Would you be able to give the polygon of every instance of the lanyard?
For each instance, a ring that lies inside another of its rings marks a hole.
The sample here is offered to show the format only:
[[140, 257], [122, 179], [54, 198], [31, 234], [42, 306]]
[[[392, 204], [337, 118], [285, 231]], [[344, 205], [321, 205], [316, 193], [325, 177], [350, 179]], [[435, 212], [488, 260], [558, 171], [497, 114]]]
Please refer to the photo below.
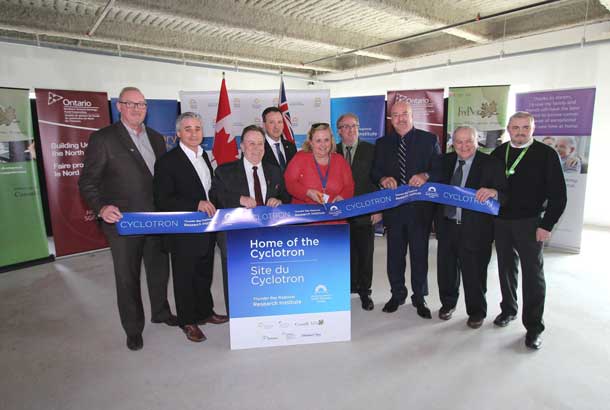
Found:
[[323, 192], [325, 192], [329, 174], [330, 173], [331, 159], [329, 154], [328, 166], [325, 175], [322, 175], [322, 172], [320, 167], [315, 158], [315, 156], [313, 157], [317, 172], [319, 176], [322, 186]]
[[520, 162], [523, 158], [531, 145], [530, 145], [524, 149], [522, 151], [509, 168], [508, 166], [508, 162], [510, 146], [509, 142], [506, 147], [505, 162], [505, 167], [506, 165], [505, 171], [506, 177], [508, 177], [514, 174], [515, 174], [515, 169]]

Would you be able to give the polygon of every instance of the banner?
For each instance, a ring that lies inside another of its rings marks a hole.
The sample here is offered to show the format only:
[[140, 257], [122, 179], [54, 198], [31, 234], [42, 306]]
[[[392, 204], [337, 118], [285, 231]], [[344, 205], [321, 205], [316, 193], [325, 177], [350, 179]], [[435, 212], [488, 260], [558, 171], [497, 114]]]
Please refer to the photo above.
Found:
[[384, 136], [385, 118], [385, 96], [367, 96], [357, 97], [335, 98], [331, 99], [330, 105], [331, 115], [331, 126], [337, 143], [339, 143], [340, 139], [336, 125], [337, 120], [342, 114], [349, 113], [356, 114], [359, 118], [359, 139], [370, 143], [374, 145], [377, 138]]
[[449, 88], [447, 132], [447, 148], [451, 145], [453, 131], [460, 125], [467, 125], [475, 127], [478, 131], [479, 149], [486, 153], [490, 153], [497, 146], [501, 144], [500, 140], [505, 130], [507, 123], [508, 95], [510, 86], [506, 85], [498, 86], [454, 87]]
[[29, 90], [0, 88], [0, 267], [48, 257], [49, 253], [38, 180], [29, 95]]
[[518, 111], [528, 111], [534, 116], [535, 122], [534, 138], [547, 144], [556, 150], [560, 158], [566, 182], [568, 202], [564, 213], [555, 227], [548, 245], [574, 252], [580, 252], [583, 221], [585, 195], [595, 97], [596, 92], [595, 88], [545, 91], [516, 94], [516, 107]]
[[435, 134], [439, 139], [439, 144], [443, 150], [445, 145], [443, 124], [444, 116], [444, 89], [431, 89], [429, 90], [410, 90], [388, 91], [387, 96], [387, 114], [388, 116], [387, 129], [391, 129], [391, 125], [389, 121], [389, 114], [393, 105], [397, 102], [402, 101], [410, 103], [413, 115], [413, 120], [415, 128], [421, 129]]
[[329, 204], [319, 205], [282, 205], [275, 207], [259, 206], [253, 209], [239, 208], [219, 209], [212, 218], [201, 212], [147, 212], [123, 213], [123, 217], [117, 224], [117, 230], [120, 235], [166, 234], [181, 233], [198, 233], [267, 227], [327, 221], [349, 218], [365, 214], [373, 213], [415, 201], [428, 201], [446, 205], [451, 205], [494, 215], [498, 215], [499, 203], [494, 199], [489, 199], [483, 203], [476, 201], [474, 189], [435, 183], [428, 183], [420, 187], [400, 186], [395, 189], [386, 189], [366, 194]]
[[[295, 140], [297, 148], [301, 147], [306, 137], [307, 132], [313, 123], [330, 121], [330, 90], [286, 90], [287, 98], [290, 105], [292, 128], [295, 134]], [[278, 107], [278, 90], [247, 91], [237, 90], [228, 90], [231, 109], [231, 119], [230, 134], [240, 139], [243, 128], [251, 124], [263, 126], [261, 114], [264, 109], [270, 106]], [[203, 92], [190, 92], [180, 91], [181, 112], [191, 111], [198, 113], [203, 117], [204, 125], [204, 150], [211, 151], [213, 144], [215, 126], [214, 119], [216, 118], [219, 95], [219, 91]]]
[[228, 273], [231, 349], [236, 349], [330, 342], [351, 340], [349, 227], [345, 224], [295, 226], [266, 229], [232, 231], [227, 234]]
[[[147, 99], [147, 114], [144, 123], [149, 127], [154, 129], [164, 136], [166, 143], [166, 149], [169, 150], [173, 148], [179, 143], [176, 135], [175, 124], [176, 119], [180, 113], [180, 108], [177, 100], [153, 99]], [[120, 117], [116, 105], [118, 98], [111, 98], [111, 113], [112, 123], [119, 121]]]
[[96, 92], [61, 90], [36, 89], [36, 103], [45, 174], [53, 234], [57, 257], [107, 247], [106, 241], [96, 221], [96, 216], [80, 197], [77, 183], [82, 170], [85, 152], [90, 134], [98, 129], [110, 124], [107, 96], [105, 92]]

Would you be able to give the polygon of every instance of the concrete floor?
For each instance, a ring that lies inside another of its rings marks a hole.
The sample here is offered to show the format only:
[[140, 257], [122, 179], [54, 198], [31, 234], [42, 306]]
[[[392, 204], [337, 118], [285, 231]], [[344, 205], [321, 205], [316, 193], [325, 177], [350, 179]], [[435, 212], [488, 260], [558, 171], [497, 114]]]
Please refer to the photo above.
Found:
[[[534, 352], [524, 348], [524, 330], [518, 320], [502, 330], [490, 323], [498, 312], [499, 292], [494, 255], [489, 277], [489, 317], [481, 329], [469, 330], [462, 300], [452, 320], [445, 322], [437, 319], [436, 257], [430, 257], [430, 295], [428, 302], [435, 317], [431, 320], [420, 319], [412, 306], [404, 305], [394, 315], [380, 312], [389, 295], [385, 269], [385, 239], [377, 237], [373, 296], [376, 310], [364, 313], [357, 298], [352, 298], [352, 342], [234, 351], [229, 350], [228, 325], [203, 327], [209, 340], [201, 344], [189, 343], [178, 329], [148, 322], [144, 331], [144, 350], [137, 352], [128, 351], [118, 317], [110, 255], [108, 251], [64, 259], [51, 264], [0, 274], [0, 366], [3, 374], [0, 384], [0, 409], [149, 409], [456, 409], [610, 409], [610, 277], [604, 256], [610, 239], [610, 231], [587, 228], [583, 236], [582, 254], [570, 255], [550, 251], [546, 252], [547, 304], [545, 319], [547, 326], [542, 350]], [[221, 275], [217, 269], [213, 291], [217, 306], [222, 306]], [[431, 240], [431, 256], [436, 254], [436, 240]]]

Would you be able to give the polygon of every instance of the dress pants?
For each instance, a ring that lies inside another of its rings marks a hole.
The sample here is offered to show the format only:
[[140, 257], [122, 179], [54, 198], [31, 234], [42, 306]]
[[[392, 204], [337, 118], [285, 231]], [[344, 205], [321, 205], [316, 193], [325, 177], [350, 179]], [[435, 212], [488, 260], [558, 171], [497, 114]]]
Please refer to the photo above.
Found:
[[358, 223], [350, 223], [350, 269], [351, 287], [352, 291], [361, 295], [370, 295], [372, 282], [373, 268], [374, 238], [374, 226], [370, 224]]
[[217, 236], [218, 244], [221, 254], [221, 260], [223, 283], [223, 290], [224, 296], [226, 313], [229, 317], [229, 306], [228, 283], [228, 279], [227, 256], [227, 245], [226, 232], [218, 232]]
[[440, 223], [444, 225], [438, 229], [446, 233], [438, 239], [437, 258], [437, 271], [440, 301], [443, 307], [450, 308], [455, 308], [459, 297], [460, 275], [463, 279], [464, 295], [467, 314], [471, 318], [479, 320], [486, 317], [487, 309], [486, 295], [487, 287], [487, 270], [491, 255], [491, 242], [485, 243], [477, 243], [476, 249], [467, 246], [465, 235], [473, 235], [465, 229], [463, 224], [457, 224], [452, 220], [443, 219]]
[[103, 223], [102, 227], [110, 246], [113, 261], [117, 294], [117, 300], [121, 322], [127, 336], [137, 336], [142, 334], [145, 320], [141, 293], [140, 278], [142, 260], [144, 260], [149, 297], [151, 305], [151, 315], [153, 321], [165, 321], [171, 314], [167, 298], [167, 289], [169, 277], [169, 261], [168, 254], [162, 249], [162, 239], [158, 236], [120, 236], [113, 225]]
[[543, 266], [543, 243], [536, 241], [536, 231], [538, 227], [539, 218], [516, 219], [512, 220], [495, 218], [495, 237], [499, 274], [502, 296], [501, 309], [504, 314], [511, 315], [516, 315], [518, 310], [517, 300], [518, 274], [518, 265], [521, 261], [523, 302], [522, 323], [529, 332], [540, 333], [545, 329], [543, 319], [546, 287]]
[[413, 293], [412, 300], [416, 303], [423, 301], [424, 296], [428, 295], [427, 273], [428, 269], [428, 252], [430, 229], [429, 221], [418, 220], [411, 216], [403, 224], [393, 224], [387, 227], [387, 270], [393, 298], [401, 302], [405, 300], [408, 293], [405, 283], [406, 255], [409, 249], [411, 272], [411, 284]]
[[212, 236], [204, 249], [193, 250], [190, 246], [180, 246], [182, 241], [187, 242], [188, 238], [182, 238], [173, 243], [171, 256], [175, 301], [179, 326], [192, 325], [211, 316], [213, 312], [213, 300], [211, 292], [211, 286], [213, 277], [214, 249], [215, 243], [212, 234], [202, 234]]

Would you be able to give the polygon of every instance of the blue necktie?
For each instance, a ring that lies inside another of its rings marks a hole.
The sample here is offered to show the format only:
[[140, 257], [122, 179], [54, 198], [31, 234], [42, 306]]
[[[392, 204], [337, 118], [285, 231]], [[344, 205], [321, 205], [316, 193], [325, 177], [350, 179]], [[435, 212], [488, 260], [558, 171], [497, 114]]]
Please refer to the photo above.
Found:
[[286, 166], [286, 162], [283, 154], [280, 148], [280, 143], [278, 142], [274, 144], [278, 155], [279, 163], [281, 170], [284, 170]]

